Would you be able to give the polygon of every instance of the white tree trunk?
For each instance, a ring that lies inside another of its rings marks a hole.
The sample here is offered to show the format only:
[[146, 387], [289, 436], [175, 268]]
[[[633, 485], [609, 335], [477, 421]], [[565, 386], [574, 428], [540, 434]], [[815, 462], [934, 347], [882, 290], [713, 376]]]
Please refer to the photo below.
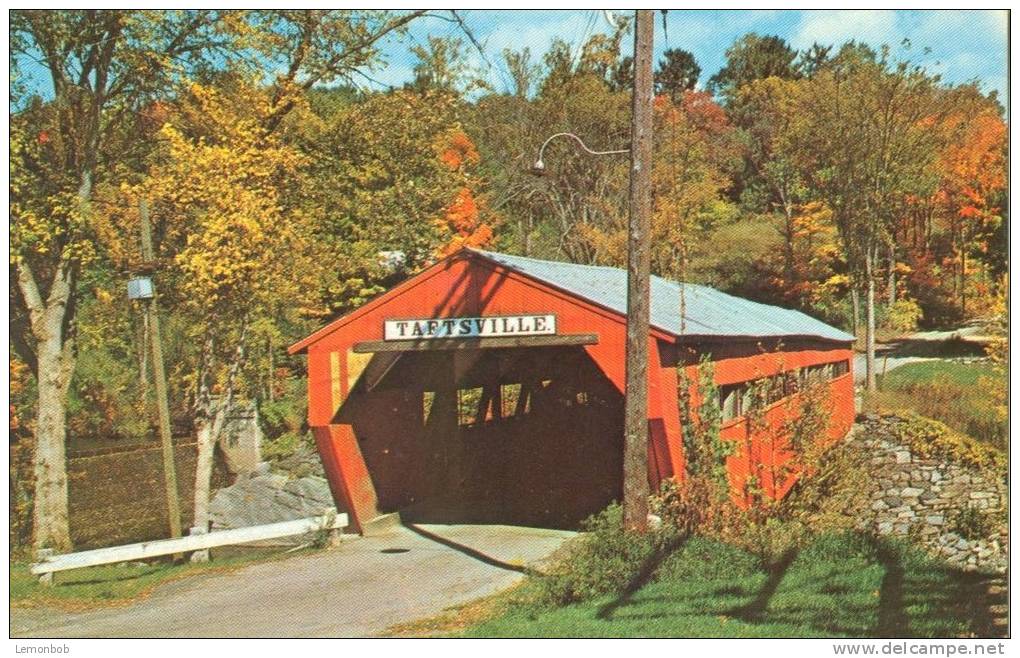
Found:
[[203, 417], [198, 423], [197, 432], [197, 445], [196, 468], [194, 495], [194, 510], [193, 527], [208, 531], [209, 521], [209, 506], [212, 475], [216, 442], [220, 433], [227, 411], [224, 406], [217, 405], [216, 409], [208, 416]]
[[[209, 393], [204, 375], [200, 375], [199, 408], [196, 420], [197, 448], [194, 496], [194, 514], [193, 529], [197, 532], [207, 532], [209, 527], [209, 507], [215, 451], [215, 446], [234, 401], [234, 383], [244, 359], [245, 353], [247, 329], [247, 317], [242, 322], [240, 336], [236, 350], [228, 371], [224, 395], [215, 402]], [[202, 373], [207, 374], [212, 370], [212, 341], [210, 337], [206, 342], [206, 346], [203, 359]], [[192, 561], [207, 561], [209, 557], [208, 550], [195, 552], [192, 556]]]
[[16, 266], [19, 289], [30, 315], [31, 332], [35, 343], [38, 401], [34, 458], [33, 544], [36, 549], [70, 550], [71, 546], [69, 529], [66, 463], [66, 425], [67, 395], [75, 363], [73, 340], [64, 332], [68, 324], [66, 316], [73, 288], [69, 266], [63, 261], [55, 272], [47, 298], [43, 300], [34, 275], [27, 263], [23, 261]]
[[71, 547], [68, 508], [68, 488], [66, 468], [66, 402], [70, 373], [73, 368], [73, 356], [69, 347], [61, 345], [59, 325], [53, 335], [37, 343], [38, 370], [37, 374], [38, 404], [34, 461], [35, 495], [33, 512], [34, 546], [37, 550], [47, 548], [66, 553]]
[[866, 299], [866, 384], [868, 392], [875, 392], [877, 388], [875, 365], [875, 332], [876, 328], [875, 307], [875, 298], [874, 257], [873, 252], [869, 249], [866, 259], [867, 290]]

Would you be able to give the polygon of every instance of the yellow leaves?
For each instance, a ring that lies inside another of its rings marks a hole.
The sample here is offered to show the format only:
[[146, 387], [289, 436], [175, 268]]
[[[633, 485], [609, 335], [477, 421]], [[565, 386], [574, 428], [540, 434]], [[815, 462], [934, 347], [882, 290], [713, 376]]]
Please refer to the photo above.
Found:
[[[179, 287], [190, 304], [203, 309], [219, 308], [239, 312], [257, 307], [269, 307], [280, 300], [297, 295], [301, 283], [297, 265], [308, 250], [302, 243], [311, 234], [300, 231], [307, 219], [283, 202], [282, 191], [288, 186], [298, 184], [306, 159], [295, 149], [260, 128], [256, 116], [269, 110], [269, 103], [262, 91], [241, 90], [237, 99], [219, 90], [193, 84], [189, 91], [192, 109], [161, 127], [162, 151], [140, 191], [151, 199], [154, 212], [166, 225], [168, 238], [178, 242], [172, 264], [180, 271]], [[252, 99], [250, 106], [238, 107], [238, 102]], [[198, 127], [186, 121], [202, 120]]]

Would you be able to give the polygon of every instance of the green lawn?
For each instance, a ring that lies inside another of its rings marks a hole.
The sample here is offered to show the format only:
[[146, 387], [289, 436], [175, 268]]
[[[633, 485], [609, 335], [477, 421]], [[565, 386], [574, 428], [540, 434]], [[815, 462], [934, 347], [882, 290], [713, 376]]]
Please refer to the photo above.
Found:
[[909, 363], [888, 372], [882, 380], [884, 385], [894, 389], [901, 389], [920, 384], [930, 384], [942, 379], [961, 387], [967, 387], [977, 385], [981, 376], [992, 376], [992, 369], [987, 362], [962, 363], [958, 362], [941, 360], [934, 360]]
[[281, 558], [279, 549], [221, 549], [220, 554], [208, 563], [154, 561], [144, 566], [114, 565], [93, 567], [62, 572], [54, 574], [55, 584], [51, 586], [40, 585], [37, 577], [30, 574], [28, 563], [10, 562], [10, 598], [12, 606], [53, 605], [72, 608], [90, 607], [99, 604], [124, 602], [147, 595], [157, 585], [188, 576], [234, 569], [256, 562]]
[[978, 633], [990, 623], [978, 598], [982, 589], [980, 577], [951, 570], [904, 545], [879, 543], [860, 535], [819, 537], [798, 553], [787, 553], [769, 568], [745, 551], [708, 539], [694, 538], [663, 560], [648, 583], [627, 594], [554, 608], [525, 602], [527, 597], [498, 606], [495, 615], [466, 629], [462, 634], [472, 637], [886, 637], [960, 637]]
[[910, 409], [924, 416], [938, 420], [958, 431], [984, 442], [1005, 449], [1008, 425], [1005, 419], [996, 419], [990, 387], [1006, 385], [987, 362], [961, 363], [946, 361], [928, 361], [907, 364], [888, 372], [880, 381], [879, 406], [886, 410]]

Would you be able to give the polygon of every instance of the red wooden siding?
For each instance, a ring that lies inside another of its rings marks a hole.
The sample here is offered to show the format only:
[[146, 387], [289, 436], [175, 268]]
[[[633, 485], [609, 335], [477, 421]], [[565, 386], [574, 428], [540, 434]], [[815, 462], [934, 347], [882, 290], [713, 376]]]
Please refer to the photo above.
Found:
[[[541, 313], [556, 314], [558, 334], [598, 334], [598, 343], [582, 348], [600, 372], [622, 394], [624, 382], [625, 321], [621, 315], [465, 251], [443, 261], [293, 346], [291, 352], [308, 351], [308, 415], [334, 496], [349, 512], [358, 529], [384, 508], [396, 506], [429, 489], [412, 462], [428, 458], [410, 440], [397, 445], [378, 437], [411, 435], [422, 424], [420, 382], [407, 382], [406, 392], [374, 393], [372, 403], [346, 415], [339, 413], [368, 357], [351, 353], [357, 342], [382, 339], [385, 319], [473, 317]], [[675, 336], [654, 330], [649, 337], [649, 479], [654, 488], [668, 477], [682, 478], [685, 469], [679, 417], [677, 363], [696, 364], [698, 352], [711, 352], [715, 361], [716, 385], [744, 382], [811, 365], [853, 358], [846, 344], [798, 339], [768, 344], [717, 340], [693, 345], [693, 351], [678, 349]], [[743, 490], [749, 472], [763, 471], [762, 485], [768, 495], [783, 496], [797, 476], [786, 468], [796, 460], [781, 442], [752, 437], [749, 443], [741, 421], [725, 424], [722, 438], [747, 443], [750, 448], [729, 459], [728, 466], [735, 493]], [[849, 429], [854, 413], [852, 374], [833, 380], [831, 438], [840, 438]], [[771, 428], [782, 426], [788, 406], [780, 402], [765, 414]], [[393, 482], [407, 481], [406, 492], [393, 491]], [[372, 472], [387, 483], [378, 492]], [[696, 365], [686, 365], [692, 380], [696, 381]], [[605, 427], [606, 433], [623, 432], [621, 427]]]

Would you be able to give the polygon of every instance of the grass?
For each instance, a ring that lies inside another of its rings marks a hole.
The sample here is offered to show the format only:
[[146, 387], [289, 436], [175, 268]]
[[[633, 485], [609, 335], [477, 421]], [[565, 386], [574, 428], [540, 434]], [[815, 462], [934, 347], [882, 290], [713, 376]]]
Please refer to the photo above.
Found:
[[880, 391], [876, 401], [879, 408], [884, 411], [912, 410], [921, 415], [941, 421], [953, 429], [1001, 449], [1005, 449], [1009, 423], [996, 417], [990, 386], [1007, 386], [1005, 381], [999, 382], [991, 365], [986, 362], [963, 363], [948, 361], [926, 361], [906, 364], [887, 373], [880, 381]]
[[140, 565], [109, 565], [59, 572], [54, 575], [54, 586], [40, 585], [37, 578], [30, 573], [28, 562], [10, 562], [10, 601], [12, 607], [52, 606], [64, 609], [84, 609], [98, 606], [123, 604], [145, 597], [157, 586], [191, 576], [228, 571], [255, 563], [285, 558], [279, 549], [221, 549], [214, 560], [204, 563], [155, 561]]
[[473, 623], [455, 634], [471, 637], [961, 637], [977, 635], [990, 626], [989, 614], [975, 601], [984, 586], [982, 577], [953, 570], [906, 545], [876, 540], [862, 534], [819, 536], [799, 551], [790, 551], [768, 565], [749, 552], [712, 540], [694, 537], [663, 560], [648, 582], [623, 595], [612, 595], [561, 607], [535, 605], [522, 596], [490, 608], [491, 617]]
[[916, 385], [929, 385], [941, 380], [958, 387], [967, 387], [977, 385], [982, 376], [992, 376], [993, 372], [988, 362], [972, 362], [966, 363], [942, 360], [936, 361], [923, 361], [906, 364], [888, 372], [883, 379], [883, 384], [894, 389], [901, 389]]

